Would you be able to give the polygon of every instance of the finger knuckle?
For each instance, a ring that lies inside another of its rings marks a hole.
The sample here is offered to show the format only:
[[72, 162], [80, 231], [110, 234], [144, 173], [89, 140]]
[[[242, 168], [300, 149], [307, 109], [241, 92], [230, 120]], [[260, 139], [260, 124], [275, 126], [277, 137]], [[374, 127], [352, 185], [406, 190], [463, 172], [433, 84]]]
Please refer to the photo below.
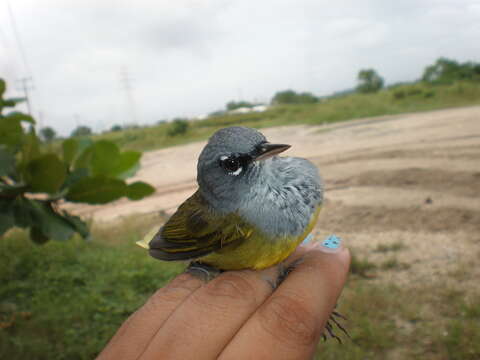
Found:
[[147, 304], [149, 307], [156, 308], [163, 305], [165, 302], [172, 303], [176, 303], [181, 301], [190, 295], [193, 291], [199, 287], [199, 280], [196, 279], [187, 274], [182, 274], [176, 278], [170, 283], [166, 286], [156, 291], [156, 293], [152, 296]]
[[255, 287], [247, 277], [239, 274], [232, 273], [228, 273], [222, 275], [211, 282], [206, 287], [206, 291], [209, 296], [216, 298], [227, 298], [236, 302], [237, 303], [251, 304], [256, 302]]
[[259, 310], [260, 322], [263, 328], [275, 338], [282, 342], [286, 342], [295, 346], [305, 346], [310, 345], [318, 339], [319, 329], [313, 311], [308, 308], [303, 302], [293, 296], [280, 295], [271, 298], [268, 303]]

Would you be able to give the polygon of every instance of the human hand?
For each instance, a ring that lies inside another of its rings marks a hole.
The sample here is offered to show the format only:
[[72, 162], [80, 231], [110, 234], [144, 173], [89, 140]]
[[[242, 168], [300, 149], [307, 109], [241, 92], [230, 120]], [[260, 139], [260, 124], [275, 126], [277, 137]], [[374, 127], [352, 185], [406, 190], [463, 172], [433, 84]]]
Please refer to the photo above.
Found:
[[207, 283], [187, 273], [181, 274], [155, 293], [144, 305], [126, 320], [99, 356], [99, 360], [161, 359], [308, 359], [313, 356], [316, 346], [345, 283], [350, 261], [350, 254], [346, 248], [331, 249], [319, 242], [314, 245], [300, 246], [294, 254], [287, 259], [286, 265], [303, 258], [274, 291], [269, 283], [275, 283], [279, 269], [275, 267], [260, 271], [245, 270], [225, 272]]

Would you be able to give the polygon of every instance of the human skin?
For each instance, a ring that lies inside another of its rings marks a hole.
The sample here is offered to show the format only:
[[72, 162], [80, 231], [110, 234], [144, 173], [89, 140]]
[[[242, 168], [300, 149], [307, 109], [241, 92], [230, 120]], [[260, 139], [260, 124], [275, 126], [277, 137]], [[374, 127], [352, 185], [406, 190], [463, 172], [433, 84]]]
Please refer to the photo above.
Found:
[[99, 360], [163, 359], [310, 359], [314, 353], [327, 321], [345, 284], [350, 262], [350, 254], [347, 248], [330, 249], [319, 243], [313, 245], [299, 247], [295, 253], [287, 259], [286, 265], [295, 262], [295, 267], [276, 289], [271, 288], [278, 274], [278, 268], [273, 267], [262, 271], [245, 270], [224, 272], [208, 283], [188, 273], [179, 275], [149, 298], [147, 302], [126, 320], [99, 356]]

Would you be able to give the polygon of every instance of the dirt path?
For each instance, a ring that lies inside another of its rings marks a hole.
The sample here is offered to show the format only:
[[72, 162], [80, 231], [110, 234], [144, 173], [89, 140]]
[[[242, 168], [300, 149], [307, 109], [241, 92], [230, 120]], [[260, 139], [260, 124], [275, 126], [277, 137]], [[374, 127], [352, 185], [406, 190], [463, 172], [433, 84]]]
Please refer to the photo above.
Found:
[[[375, 250], [380, 245], [403, 243], [403, 249], [395, 253], [395, 260], [401, 264], [408, 264], [405, 271], [386, 271], [392, 281], [400, 282], [430, 279], [454, 272], [460, 258], [464, 264], [479, 258], [480, 249], [480, 106], [361, 120], [325, 126], [293, 126], [268, 129], [263, 131], [270, 141], [293, 144], [287, 155], [308, 158], [318, 165], [326, 185], [326, 201], [317, 230], [320, 236], [334, 232], [345, 238], [360, 256], [364, 255], [380, 263], [390, 255]], [[93, 216], [96, 221], [109, 221], [117, 217], [134, 213], [173, 212], [180, 203], [196, 190], [196, 161], [204, 142], [146, 153], [143, 158], [142, 167], [136, 178], [154, 184], [158, 190], [155, 195], [138, 202], [120, 201], [102, 207], [86, 206], [75, 207], [75, 212], [87, 216]], [[418, 266], [426, 261], [431, 266]]]

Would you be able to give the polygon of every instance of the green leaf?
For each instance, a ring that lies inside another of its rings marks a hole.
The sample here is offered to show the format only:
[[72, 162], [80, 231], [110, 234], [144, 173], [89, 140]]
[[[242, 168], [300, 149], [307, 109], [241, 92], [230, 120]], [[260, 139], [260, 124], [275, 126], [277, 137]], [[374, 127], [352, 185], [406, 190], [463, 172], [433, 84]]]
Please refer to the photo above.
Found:
[[14, 219], [13, 206], [13, 199], [0, 199], [0, 236], [2, 235], [9, 229], [15, 225]]
[[0, 97], [3, 96], [3, 95], [6, 90], [6, 83], [1, 77], [0, 80]]
[[76, 138], [77, 142], [78, 140], [79, 147], [78, 151], [80, 155], [86, 148], [87, 148], [94, 144], [94, 141], [87, 137]]
[[8, 147], [13, 148], [18, 148], [22, 143], [24, 132], [19, 120], [7, 120], [3, 118], [0, 118], [0, 144], [4, 144]]
[[73, 138], [70, 138], [62, 142], [63, 155], [63, 159], [68, 166], [70, 166], [74, 160], [78, 152], [79, 148], [79, 144], [78, 140]]
[[10, 174], [15, 172], [15, 158], [13, 154], [2, 147], [0, 147], [0, 176], [7, 176]]
[[68, 221], [74, 228], [84, 239], [88, 239], [90, 236], [90, 232], [87, 225], [84, 221], [82, 221], [80, 217], [72, 215], [66, 211], [63, 211], [63, 215], [64, 219]]
[[29, 187], [25, 185], [20, 183], [20, 184], [16, 183], [9, 185], [11, 184], [4, 184], [0, 183], [0, 193], [3, 197], [12, 198], [16, 197], [18, 195], [27, 191]]
[[75, 169], [74, 171], [69, 173], [66, 178], [65, 181], [62, 186], [62, 190], [72, 186], [73, 185], [83, 178], [89, 176], [89, 172], [88, 169], [84, 168], [78, 168], [80, 169]]
[[44, 155], [29, 162], [26, 168], [26, 180], [34, 192], [41, 192], [54, 193], [58, 190], [65, 180], [66, 176], [66, 168], [62, 161], [54, 153], [50, 153]]
[[95, 177], [91, 177], [83, 178], [71, 187], [65, 198], [69, 201], [76, 202], [83, 202], [93, 204], [104, 204], [115, 200], [126, 195], [127, 186], [123, 180], [108, 178], [101, 176], [97, 176]]
[[35, 121], [32, 116], [29, 115], [21, 112], [15, 111], [13, 112], [11, 112], [5, 116], [5, 120], [6, 119], [10, 121], [16, 120], [14, 121], [24, 121], [29, 123], [33, 125], [35, 124]]
[[139, 200], [145, 197], [150, 195], [155, 192], [155, 188], [148, 184], [140, 181], [128, 185], [126, 193], [127, 197], [131, 200]]
[[35, 243], [39, 245], [41, 245], [47, 242], [48, 242], [49, 238], [43, 234], [43, 233], [40, 228], [34, 226], [30, 228], [30, 239]]
[[57, 240], [67, 240], [74, 234], [74, 230], [70, 224], [51, 208], [51, 207], [47, 202], [35, 200], [31, 200], [35, 209], [35, 219], [43, 234], [44, 234], [49, 238]]
[[32, 205], [30, 200], [20, 196], [14, 200], [13, 209], [15, 220], [15, 225], [22, 228], [27, 228], [35, 225], [35, 209]]
[[93, 153], [93, 146], [89, 146], [91, 147], [87, 147], [84, 151], [80, 153], [80, 155], [76, 160], [74, 166], [75, 169], [79, 169], [82, 168], [88, 169]]
[[142, 155], [142, 153], [134, 151], [126, 151], [121, 153], [116, 168], [113, 169], [111, 175], [116, 177], [120, 179], [125, 179], [132, 176], [137, 172], [140, 167], [140, 163], [139, 161]]
[[74, 234], [75, 228], [59, 214], [54, 211], [50, 204], [46, 201], [21, 198], [16, 201], [14, 209], [15, 213], [15, 225], [22, 227], [36, 227], [40, 229], [41, 233], [50, 239], [61, 240], [67, 240]]
[[38, 138], [33, 130], [25, 135], [23, 141], [21, 152], [21, 162], [19, 170], [23, 174], [28, 163], [29, 163], [33, 160], [41, 155], [40, 148], [40, 143]]
[[90, 164], [92, 171], [92, 175], [112, 175], [117, 167], [120, 161], [120, 152], [118, 146], [112, 142], [103, 140], [96, 142], [93, 146], [93, 152]]
[[[24, 102], [27, 99], [23, 98], [11, 98], [3, 100], [3, 107], [13, 107], [20, 103]], [[0, 100], [1, 102], [1, 98]]]

